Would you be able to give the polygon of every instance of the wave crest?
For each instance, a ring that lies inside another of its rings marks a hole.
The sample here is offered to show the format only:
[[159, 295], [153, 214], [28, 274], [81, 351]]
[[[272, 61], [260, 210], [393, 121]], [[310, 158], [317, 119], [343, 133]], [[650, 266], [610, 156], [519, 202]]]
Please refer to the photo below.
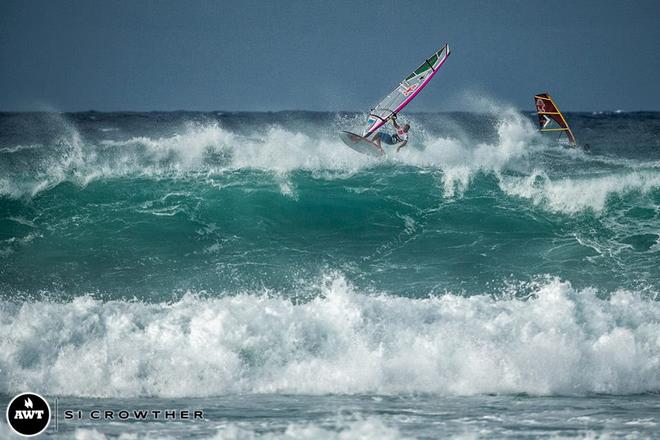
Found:
[[599, 299], [594, 289], [576, 290], [568, 283], [553, 279], [536, 287], [530, 300], [496, 300], [489, 296], [464, 297], [451, 295], [421, 299], [359, 294], [341, 275], [327, 275], [318, 287], [318, 297], [302, 304], [276, 296], [242, 294], [223, 298], [203, 298], [191, 294], [171, 305], [118, 301], [103, 302], [84, 296], [67, 303], [39, 302], [16, 304], [3, 301], [0, 310], [1, 333], [12, 336], [0, 341], [0, 367], [5, 378], [0, 391], [9, 394], [26, 388], [47, 394], [90, 396], [203, 396], [236, 393], [404, 393], [427, 392], [451, 395], [467, 395], [488, 393], [575, 394], [602, 393], [627, 394], [659, 391], [660, 385], [660, 304], [627, 291], [614, 292], [608, 300]]

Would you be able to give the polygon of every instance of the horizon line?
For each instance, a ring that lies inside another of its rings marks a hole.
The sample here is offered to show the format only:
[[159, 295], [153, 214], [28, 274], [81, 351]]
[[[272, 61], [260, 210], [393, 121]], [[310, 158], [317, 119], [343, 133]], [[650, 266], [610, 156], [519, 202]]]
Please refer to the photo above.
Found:
[[[0, 109], [0, 114], [41, 113], [65, 113], [69, 114], [102, 113], [106, 114], [115, 113], [221, 113], [292, 113], [290, 112], [309, 113], [368, 113], [363, 110], [318, 110], [296, 109], [268, 110], [195, 110], [186, 109], [166, 110], [98, 110], [94, 109], [80, 110], [8, 110]], [[641, 109], [633, 110], [611, 109], [601, 109], [597, 110], [563, 110], [563, 113], [614, 113], [618, 114], [625, 113], [660, 113], [660, 109], [654, 110]], [[436, 111], [406, 111], [405, 114], [427, 114], [450, 113], [496, 113], [491, 112], [468, 110], [440, 110]], [[536, 113], [535, 108], [514, 110], [525, 113]]]

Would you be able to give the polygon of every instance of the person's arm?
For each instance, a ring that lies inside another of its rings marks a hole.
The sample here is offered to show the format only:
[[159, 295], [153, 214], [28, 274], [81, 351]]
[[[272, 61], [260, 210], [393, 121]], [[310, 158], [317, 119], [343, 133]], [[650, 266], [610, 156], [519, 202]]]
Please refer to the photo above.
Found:
[[390, 118], [394, 126], [397, 130], [400, 128], [396, 121], [396, 113], [393, 113], [391, 117]]
[[398, 147], [397, 148], [396, 152], [398, 153], [400, 149], [404, 147], [407, 143], [407, 139]]

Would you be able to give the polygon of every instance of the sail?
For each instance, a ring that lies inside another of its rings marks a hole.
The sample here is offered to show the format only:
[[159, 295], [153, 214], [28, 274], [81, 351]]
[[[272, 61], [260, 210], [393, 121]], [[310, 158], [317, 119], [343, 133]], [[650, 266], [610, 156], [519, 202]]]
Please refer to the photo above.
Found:
[[446, 45], [423, 62], [420, 66], [404, 79], [400, 82], [398, 86], [371, 110], [367, 123], [368, 124], [364, 132], [364, 136], [367, 137], [377, 131], [382, 125], [386, 123], [389, 117], [403, 109], [428, 83], [446, 60], [450, 53], [449, 45]]
[[576, 141], [572, 131], [563, 115], [560, 111], [555, 102], [548, 93], [534, 95], [536, 109], [539, 121], [540, 131], [543, 132], [561, 132], [566, 134], [570, 145], [576, 145]]

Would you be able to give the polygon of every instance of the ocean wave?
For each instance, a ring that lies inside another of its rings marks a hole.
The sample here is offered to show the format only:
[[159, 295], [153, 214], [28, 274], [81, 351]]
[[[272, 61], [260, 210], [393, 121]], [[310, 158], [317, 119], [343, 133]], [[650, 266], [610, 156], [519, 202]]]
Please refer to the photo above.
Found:
[[[120, 131], [109, 138], [95, 138], [80, 130], [63, 116], [51, 117], [48, 122], [53, 133], [48, 144], [25, 144], [0, 147], [5, 154], [0, 166], [0, 195], [14, 199], [29, 198], [67, 182], [84, 187], [97, 180], [134, 178], [199, 180], [243, 170], [269, 173], [276, 179], [282, 194], [295, 199], [298, 192], [290, 176], [296, 172], [308, 172], [318, 179], [347, 178], [359, 173], [376, 173], [391, 174], [393, 169], [409, 167], [436, 174], [440, 192], [446, 198], [461, 197], [479, 175], [495, 175], [502, 180], [501, 189], [508, 194], [531, 200], [535, 204], [556, 211], [573, 213], [585, 209], [601, 211], [610, 194], [637, 188], [646, 191], [657, 186], [657, 162], [586, 153], [576, 149], [560, 148], [540, 136], [528, 117], [509, 107], [480, 98], [474, 107], [486, 112], [478, 129], [466, 126], [446, 115], [429, 116], [407, 115], [414, 128], [411, 145], [379, 160], [356, 153], [341, 143], [336, 135], [336, 130], [361, 126], [363, 114], [335, 115], [334, 122], [314, 123], [294, 118], [286, 122], [276, 118], [266, 118], [266, 123], [248, 125], [240, 129], [220, 120], [188, 122], [162, 136], [141, 134], [126, 136]], [[501, 178], [512, 173], [520, 178]], [[591, 171], [594, 177], [580, 175]]]
[[660, 172], [655, 170], [639, 171], [630, 171], [623, 173], [613, 173], [606, 175], [558, 178], [554, 179], [541, 170], [535, 170], [531, 175], [523, 177], [501, 177], [501, 188], [507, 194], [528, 199], [536, 205], [542, 206], [556, 212], [573, 213], [588, 210], [599, 213], [605, 209], [608, 200], [615, 196], [623, 197], [628, 194], [636, 192], [644, 195], [652, 191], [660, 189]]
[[[391, 153], [383, 160], [376, 160], [355, 152], [341, 143], [332, 126], [296, 128], [299, 124], [268, 123], [247, 132], [235, 131], [218, 122], [190, 122], [174, 134], [161, 137], [147, 136], [133, 136], [126, 139], [103, 139], [94, 141], [86, 138], [70, 123], [63, 120], [61, 131], [50, 145], [39, 145], [28, 169], [22, 161], [6, 162], [7, 170], [0, 183], [0, 194], [13, 198], [30, 197], [66, 181], [84, 186], [98, 179], [132, 177], [185, 177], [191, 174], [218, 174], [235, 170], [259, 170], [281, 175], [301, 170], [317, 173], [333, 172], [345, 176], [367, 168], [393, 164], [435, 169], [443, 172], [444, 190], [449, 195], [464, 189], [476, 172], [502, 169], [508, 162], [526, 155], [529, 150], [525, 147], [537, 136], [528, 119], [511, 109], [503, 109], [493, 121], [494, 126], [485, 128], [496, 132], [494, 142], [482, 142], [464, 134], [436, 136], [411, 114], [408, 119], [415, 125], [415, 145], [404, 149], [398, 154]], [[357, 123], [354, 117], [336, 120], [335, 124]], [[9, 152], [18, 151], [18, 147], [3, 147]], [[290, 188], [283, 191], [295, 191]]]
[[28, 145], [16, 145], [9, 147], [0, 147], [0, 154], [3, 153], [8, 154], [12, 154], [20, 152], [23, 152], [36, 149], [43, 148], [43, 146], [39, 144], [32, 144]]
[[529, 121], [513, 109], [501, 108], [495, 125], [496, 137], [492, 142], [476, 142], [469, 138], [437, 137], [431, 137], [425, 141], [425, 149], [421, 151], [413, 149], [402, 150], [400, 157], [402, 163], [422, 167], [427, 167], [442, 170], [443, 195], [450, 197], [464, 192], [469, 186], [474, 177], [480, 173], [500, 172], [513, 162], [525, 158], [534, 151], [534, 145], [539, 143], [537, 134]]
[[[327, 427], [320, 423], [289, 422], [283, 429], [278, 429], [265, 433], [263, 427], [256, 429], [252, 426], [238, 422], [224, 423], [218, 428], [216, 433], [211, 435], [198, 435], [198, 438], [210, 440], [256, 440], [285, 439], [336, 440], [367, 439], [393, 440], [406, 438], [410, 439], [415, 437], [404, 436], [395, 428], [391, 428], [378, 417], [372, 417], [341, 421], [340, 426]], [[76, 440], [105, 440], [109, 437], [95, 429], [78, 428], [73, 434]], [[177, 438], [176, 436], [166, 435], [155, 435], [149, 434], [141, 435], [132, 433], [119, 435], [119, 439], [152, 439], [156, 438], [164, 440]]]
[[150, 304], [132, 301], [103, 301], [81, 296], [69, 302], [0, 302], [0, 332], [11, 336], [0, 340], [0, 370], [3, 376], [0, 391], [8, 395], [28, 388], [39, 393], [80, 396], [210, 396], [236, 393], [341, 394], [370, 393], [435, 393], [443, 395], [470, 395], [488, 393], [525, 393], [543, 395], [580, 395], [594, 393], [630, 394], [660, 391], [660, 304], [631, 291], [615, 291], [605, 299], [594, 289], [577, 290], [568, 283], [553, 278], [532, 288], [527, 300], [496, 298], [490, 295], [467, 297], [451, 295], [418, 299], [360, 293], [339, 274], [329, 274], [318, 283], [317, 297], [303, 303], [273, 294], [245, 293], [218, 299], [189, 294], [178, 302]]

